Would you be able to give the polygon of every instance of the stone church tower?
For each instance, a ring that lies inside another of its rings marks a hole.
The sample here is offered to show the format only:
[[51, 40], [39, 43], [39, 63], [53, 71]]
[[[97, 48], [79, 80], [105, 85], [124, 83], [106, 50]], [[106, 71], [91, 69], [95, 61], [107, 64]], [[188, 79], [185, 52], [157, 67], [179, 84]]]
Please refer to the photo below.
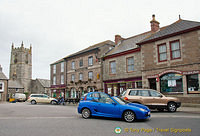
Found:
[[31, 45], [30, 48], [24, 48], [24, 45], [22, 41], [21, 47], [20, 47], [15, 48], [13, 43], [12, 45], [11, 56], [10, 65], [10, 69], [9, 78], [10, 80], [14, 80], [20, 83], [24, 88], [24, 92], [29, 92], [30, 94], [31, 88], [32, 72], [32, 49]]

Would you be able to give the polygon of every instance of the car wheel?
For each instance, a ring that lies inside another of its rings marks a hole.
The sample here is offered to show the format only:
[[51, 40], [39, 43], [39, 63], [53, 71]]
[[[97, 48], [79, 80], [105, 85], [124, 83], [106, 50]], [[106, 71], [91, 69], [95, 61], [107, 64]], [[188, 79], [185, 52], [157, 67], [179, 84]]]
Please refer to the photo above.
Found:
[[177, 108], [176, 104], [174, 102], [170, 102], [168, 105], [168, 111], [171, 112], [175, 112]]
[[135, 116], [134, 112], [130, 111], [125, 111], [123, 115], [124, 120], [127, 122], [132, 122], [136, 119]]
[[52, 105], [56, 105], [58, 103], [56, 101], [52, 100], [51, 103]]
[[35, 100], [33, 100], [32, 99], [31, 104], [37, 104]]
[[91, 115], [91, 113], [89, 109], [88, 108], [84, 108], [82, 111], [82, 117], [86, 119], [90, 117]]

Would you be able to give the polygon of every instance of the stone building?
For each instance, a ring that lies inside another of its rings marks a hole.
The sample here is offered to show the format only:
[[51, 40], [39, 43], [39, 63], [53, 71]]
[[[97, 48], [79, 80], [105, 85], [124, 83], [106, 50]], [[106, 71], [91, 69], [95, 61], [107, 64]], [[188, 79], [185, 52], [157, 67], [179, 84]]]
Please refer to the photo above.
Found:
[[8, 85], [8, 98], [9, 98], [13, 97], [15, 93], [24, 93], [28, 95], [32, 93], [49, 93], [50, 83], [49, 84], [46, 82], [50, 82], [50, 80], [42, 80], [40, 79], [32, 80], [32, 46], [29, 47], [31, 48], [25, 48], [23, 42], [22, 42], [20, 47], [14, 47], [14, 44], [12, 44], [11, 54], [10, 65], [10, 69]]
[[65, 98], [69, 97], [68, 96], [68, 93], [66, 94], [65, 95], [66, 91], [66, 74], [67, 76], [66, 71], [66, 63], [64, 59], [60, 59], [62, 60], [59, 60], [51, 64], [50, 65], [50, 78], [51, 84], [50, 82], [51, 90], [51, 96], [55, 98], [59, 98], [57, 97], [61, 96]]
[[0, 66], [0, 102], [5, 101], [7, 100], [7, 96], [8, 86], [8, 79], [3, 72], [2, 69], [1, 64]]
[[155, 15], [152, 21], [156, 24], [157, 28], [154, 30], [157, 31], [147, 38], [137, 43], [141, 48], [142, 75], [143, 87], [152, 88], [158, 90], [158, 91], [168, 95], [175, 95], [179, 97], [187, 102], [200, 102], [200, 97], [199, 99], [200, 93], [200, 22], [191, 21], [180, 19], [172, 24], [162, 28], [159, 28], [159, 23], [155, 19]]
[[[32, 71], [32, 49], [31, 45], [30, 48], [24, 48], [24, 45], [22, 41], [21, 47], [14, 47], [14, 44], [12, 44], [11, 55], [10, 64], [10, 68], [9, 79], [12, 81], [9, 81], [9, 88], [8, 92], [10, 96], [9, 97], [15, 93], [15, 92], [22, 93], [30, 93], [31, 91], [30, 87], [31, 89]], [[19, 86], [22, 89], [18, 89]], [[22, 85], [23, 89], [21, 87]], [[16, 89], [15, 87], [16, 84]]]
[[102, 71], [102, 62], [101, 57], [103, 57], [112, 47], [113, 49], [114, 44], [113, 42], [108, 40], [94, 45], [80, 51], [76, 53], [70, 55], [65, 58], [64, 58], [67, 64], [67, 83], [67, 89], [66, 96], [68, 96], [72, 98], [80, 98], [81, 95], [87, 92], [96, 91], [103, 91], [102, 78], [103, 78]]
[[115, 35], [115, 48], [112, 49], [103, 59], [103, 73], [104, 91], [109, 94], [113, 96], [114, 95], [115, 96], [119, 95], [122, 91], [128, 88], [141, 88], [142, 86], [142, 82], [141, 61], [141, 51], [140, 47], [137, 46], [136, 43], [144, 39], [150, 35], [152, 31], [150, 31], [128, 38], [123, 38], [119, 35]]
[[31, 81], [31, 93], [34, 94], [45, 94], [49, 96], [51, 96], [50, 85], [50, 80], [44, 79], [40, 79], [36, 78], [36, 79]]

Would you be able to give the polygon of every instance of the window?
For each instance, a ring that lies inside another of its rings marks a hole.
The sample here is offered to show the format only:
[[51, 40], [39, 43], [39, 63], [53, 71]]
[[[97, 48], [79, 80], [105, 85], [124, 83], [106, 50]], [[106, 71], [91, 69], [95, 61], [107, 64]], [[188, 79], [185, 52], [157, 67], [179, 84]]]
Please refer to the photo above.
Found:
[[64, 72], [64, 62], [62, 62], [61, 65], [61, 72]]
[[131, 57], [127, 58], [127, 72], [131, 72], [134, 71], [134, 57]]
[[81, 80], [82, 82], [83, 78], [83, 73], [80, 73], [79, 76], [79, 80]]
[[91, 66], [93, 65], [93, 56], [90, 56], [88, 59], [88, 65]]
[[0, 92], [4, 92], [4, 83], [2, 82], [0, 82]]
[[89, 72], [88, 73], [88, 79], [93, 79], [93, 72], [91, 71]]
[[79, 62], [79, 67], [82, 67], [83, 65], [83, 60], [82, 58]]
[[171, 55], [171, 59], [177, 59], [181, 58], [180, 45], [180, 44], [179, 40], [175, 41], [170, 42], [170, 47]]
[[158, 45], [158, 61], [160, 62], [168, 60], [167, 59], [167, 49], [166, 44], [162, 44]]
[[64, 75], [61, 75], [61, 84], [64, 84]]
[[188, 93], [197, 93], [195, 92], [200, 93], [199, 83], [198, 74], [195, 74], [191, 75], [187, 75], [187, 87]]
[[150, 91], [150, 95], [153, 97], [161, 97], [161, 94], [155, 91]]
[[114, 61], [110, 62], [110, 74], [116, 74], [116, 63], [117, 62]]
[[142, 88], [142, 81], [138, 81], [137, 83], [136, 81], [137, 88]]
[[142, 96], [149, 97], [149, 91], [145, 90], [141, 90], [139, 91], [138, 92], [138, 96]]
[[129, 93], [130, 96], [137, 96], [137, 90], [131, 90]]
[[71, 76], [71, 81], [75, 81], [75, 75], [73, 73]]
[[54, 76], [53, 79], [53, 85], [56, 85], [56, 76]]
[[53, 65], [53, 74], [56, 74], [56, 65]]
[[75, 61], [72, 61], [71, 66], [72, 70], [76, 69], [75, 68]]

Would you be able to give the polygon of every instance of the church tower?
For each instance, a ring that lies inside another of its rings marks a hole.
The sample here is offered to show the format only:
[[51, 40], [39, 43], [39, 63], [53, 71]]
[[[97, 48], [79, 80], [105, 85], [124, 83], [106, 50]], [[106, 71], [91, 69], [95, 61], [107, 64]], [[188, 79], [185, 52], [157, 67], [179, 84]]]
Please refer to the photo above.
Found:
[[30, 92], [30, 88], [32, 77], [32, 49], [31, 44], [29, 50], [28, 48], [24, 48], [24, 45], [22, 41], [21, 46], [22, 47], [14, 47], [14, 44], [12, 44], [11, 54], [10, 67], [9, 79], [11, 80], [15, 80], [19, 82], [24, 88], [24, 92]]

